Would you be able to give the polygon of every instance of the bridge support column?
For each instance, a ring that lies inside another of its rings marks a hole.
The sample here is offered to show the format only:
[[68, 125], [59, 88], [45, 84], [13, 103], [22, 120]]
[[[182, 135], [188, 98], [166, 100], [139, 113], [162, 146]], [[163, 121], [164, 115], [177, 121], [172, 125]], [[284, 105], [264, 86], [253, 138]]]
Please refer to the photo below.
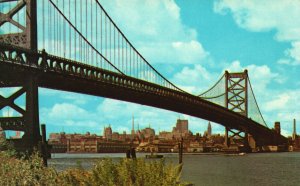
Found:
[[[225, 107], [232, 111], [240, 114], [246, 117], [248, 117], [248, 73], [246, 69], [244, 72], [240, 73], [230, 73], [227, 71], [225, 71]], [[228, 149], [231, 145], [232, 140], [233, 141], [240, 144], [239, 149], [241, 146], [243, 151], [250, 151], [249, 141], [248, 136], [248, 132], [244, 129], [243, 131], [237, 130], [233, 130], [226, 126], [225, 131], [225, 144]], [[228, 134], [231, 133], [230, 135]]]
[[25, 121], [25, 133], [23, 137], [24, 140], [28, 141], [29, 145], [33, 147], [37, 147], [38, 144], [41, 139], [39, 123], [39, 119], [38, 98], [38, 91], [37, 78], [32, 76], [30, 77], [29, 77], [25, 85], [27, 90], [26, 97], [26, 112], [24, 117]]
[[[0, 84], [1, 88], [7, 88], [20, 87], [19, 89], [7, 97], [0, 94], [0, 110], [6, 107], [13, 111], [8, 114], [0, 117], [0, 127], [4, 130], [23, 131], [24, 133], [22, 139], [17, 139], [11, 140], [14, 144], [17, 151], [31, 151], [34, 147], [38, 147], [38, 144], [41, 140], [39, 122], [38, 99], [38, 84], [36, 75], [30, 75], [27, 77], [20, 77], [12, 73], [4, 77], [0, 75]], [[16, 100], [22, 97], [25, 101], [25, 105], [17, 105]], [[24, 95], [24, 97], [21, 96]]]
[[230, 139], [228, 135], [229, 129], [228, 127], [225, 127], [225, 144], [228, 149], [230, 146]]
[[251, 152], [252, 149], [251, 148], [249, 144], [249, 136], [247, 132], [237, 131], [239, 130], [233, 130], [228, 127], [225, 127], [225, 145], [228, 151], [232, 145], [236, 146], [231, 148], [233, 151], [234, 149], [240, 151], [247, 152]]

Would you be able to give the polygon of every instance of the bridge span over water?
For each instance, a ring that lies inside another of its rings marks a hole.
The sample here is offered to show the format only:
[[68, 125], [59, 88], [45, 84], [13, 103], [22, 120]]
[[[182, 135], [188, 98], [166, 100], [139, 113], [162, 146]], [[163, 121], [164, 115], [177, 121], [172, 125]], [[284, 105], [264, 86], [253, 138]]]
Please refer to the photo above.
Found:
[[[11, 130], [24, 131], [23, 141], [33, 146], [37, 144], [40, 138], [38, 107], [38, 87], [67, 91], [104, 97], [136, 103], [169, 110], [193, 116], [218, 123], [226, 127], [226, 131], [240, 131], [244, 133], [244, 138], [248, 141], [248, 134], [255, 138], [256, 146], [273, 145], [282, 145], [287, 143], [287, 139], [268, 127], [261, 114], [253, 92], [247, 71], [236, 73], [226, 72], [214, 86], [207, 91], [199, 95], [193, 95], [182, 90], [173, 84], [155, 69], [150, 64], [136, 49], [129, 41], [97, 0], [91, 0], [90, 4], [85, 1], [25, 0], [18, 1], [12, 0], [1, 1], [0, 28], [7, 24], [15, 25], [16, 30], [2, 29], [6, 31], [0, 34], [0, 87], [22, 87], [9, 97], [0, 96], [0, 109], [8, 106], [20, 113], [21, 117], [0, 117], [0, 126], [5, 130]], [[14, 100], [26, 93], [26, 108], [22, 108], [16, 104]], [[26, 11], [25, 18], [15, 17], [20, 11]], [[42, 21], [37, 22], [37, 15]], [[238, 132], [233, 132], [235, 136]]]

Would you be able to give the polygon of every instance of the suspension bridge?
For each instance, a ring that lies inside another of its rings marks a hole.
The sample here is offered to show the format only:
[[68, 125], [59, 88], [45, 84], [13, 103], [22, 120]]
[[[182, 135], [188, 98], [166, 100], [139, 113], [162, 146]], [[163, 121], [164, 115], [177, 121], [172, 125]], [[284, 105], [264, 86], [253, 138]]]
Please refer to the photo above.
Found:
[[[35, 147], [41, 139], [39, 120], [38, 95], [38, 87], [67, 91], [104, 97], [136, 103], [169, 110], [193, 116], [221, 124], [226, 127], [226, 144], [230, 145], [230, 137], [239, 136], [244, 138], [247, 145], [250, 135], [255, 141], [255, 146], [260, 147], [266, 145], [282, 145], [287, 144], [287, 139], [274, 130], [267, 126], [260, 111], [253, 92], [247, 71], [236, 73], [226, 72], [214, 86], [203, 93], [198, 95], [193, 95], [181, 89], [172, 83], [154, 68], [133, 45], [119, 28], [102, 6], [98, 0], [1, 0], [0, 8], [0, 87], [21, 87], [8, 97], [0, 96], [0, 110], [8, 106], [17, 112], [20, 116], [6, 117], [0, 117], [0, 126], [5, 130], [25, 131], [21, 142]], [[26, 95], [26, 104], [24, 108], [16, 104], [16, 100], [22, 95]]]

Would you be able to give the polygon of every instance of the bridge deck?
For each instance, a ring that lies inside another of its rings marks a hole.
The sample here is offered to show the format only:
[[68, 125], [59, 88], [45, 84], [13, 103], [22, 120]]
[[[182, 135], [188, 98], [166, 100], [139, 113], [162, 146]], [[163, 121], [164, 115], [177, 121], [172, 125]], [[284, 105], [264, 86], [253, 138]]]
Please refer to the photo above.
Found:
[[[45, 53], [32, 53], [31, 51], [3, 44], [0, 44], [0, 86], [16, 86], [22, 84], [22, 81], [31, 75], [36, 76], [40, 87], [86, 94], [110, 98], [146, 105], [178, 112], [215, 122], [228, 127], [250, 133], [256, 139], [258, 143], [271, 143], [270, 140], [274, 138], [274, 132], [266, 127], [261, 125], [250, 119], [220, 106], [202, 99], [196, 96], [164, 87], [138, 79], [123, 75], [73, 61], [49, 55]], [[286, 137], [280, 136], [281, 141], [286, 142]]]

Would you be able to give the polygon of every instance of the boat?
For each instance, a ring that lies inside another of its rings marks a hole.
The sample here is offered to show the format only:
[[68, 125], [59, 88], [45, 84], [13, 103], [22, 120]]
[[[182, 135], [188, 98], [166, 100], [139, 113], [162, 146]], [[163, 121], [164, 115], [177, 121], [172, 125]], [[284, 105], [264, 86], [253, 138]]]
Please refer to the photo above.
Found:
[[153, 159], [158, 158], [156, 159], [161, 158], [165, 157], [162, 155], [155, 154], [152, 154], [144, 156], [148, 159]]
[[150, 155], [148, 155], [144, 156], [148, 159], [162, 158], [163, 158], [163, 155], [154, 154], [152, 151]]

